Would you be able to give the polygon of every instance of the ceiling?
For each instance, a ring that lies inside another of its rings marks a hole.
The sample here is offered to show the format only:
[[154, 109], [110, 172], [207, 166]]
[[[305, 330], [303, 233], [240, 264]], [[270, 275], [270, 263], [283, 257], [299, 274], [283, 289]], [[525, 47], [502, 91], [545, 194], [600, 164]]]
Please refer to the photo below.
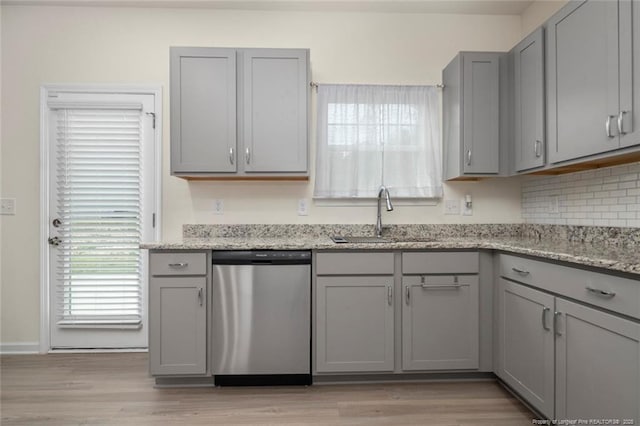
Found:
[[221, 9], [260, 10], [315, 11], [344, 11], [367, 12], [467, 14], [506, 15], [519, 15], [535, 1], [533, 0], [127, 0], [0, 0], [0, 5], [55, 6], [149, 7], [175, 7]]

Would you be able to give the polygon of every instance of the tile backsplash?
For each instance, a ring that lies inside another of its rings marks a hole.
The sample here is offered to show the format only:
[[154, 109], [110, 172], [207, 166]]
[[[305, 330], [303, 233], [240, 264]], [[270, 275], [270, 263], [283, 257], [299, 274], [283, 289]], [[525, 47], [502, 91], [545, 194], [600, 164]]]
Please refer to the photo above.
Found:
[[624, 165], [554, 176], [526, 176], [522, 182], [522, 217], [526, 223], [543, 224], [640, 227], [640, 162]]

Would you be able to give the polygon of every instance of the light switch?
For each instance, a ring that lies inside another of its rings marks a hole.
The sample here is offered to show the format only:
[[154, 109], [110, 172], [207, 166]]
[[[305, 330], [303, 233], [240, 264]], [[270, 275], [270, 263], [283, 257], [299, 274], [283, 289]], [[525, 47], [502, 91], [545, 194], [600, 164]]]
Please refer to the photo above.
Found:
[[13, 198], [4, 198], [0, 199], [0, 214], [5, 215], [15, 215], [16, 205], [16, 200]]

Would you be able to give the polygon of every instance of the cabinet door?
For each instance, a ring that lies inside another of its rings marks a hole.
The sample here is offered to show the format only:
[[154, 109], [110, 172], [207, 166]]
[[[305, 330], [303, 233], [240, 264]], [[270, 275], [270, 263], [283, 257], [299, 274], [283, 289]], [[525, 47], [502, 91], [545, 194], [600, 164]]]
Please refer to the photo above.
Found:
[[345, 276], [343, 277], [317, 277], [317, 310], [316, 314], [317, 350], [316, 359], [318, 372], [347, 372], [394, 371], [393, 276]]
[[206, 374], [206, 277], [155, 277], [150, 280], [150, 300], [149, 304], [150, 334], [150, 345], [149, 349], [150, 365], [150, 372], [154, 375], [181, 375]]
[[556, 308], [558, 315], [556, 350], [556, 418], [587, 419], [619, 419], [621, 425], [623, 419], [634, 419], [636, 425], [640, 418], [640, 324], [581, 305], [557, 297]]
[[620, 108], [622, 132], [620, 138], [621, 148], [640, 144], [640, 15], [640, 0], [631, 0], [619, 1], [619, 8], [620, 72]]
[[547, 46], [548, 150], [551, 163], [578, 158], [619, 148], [616, 126], [616, 119], [619, 112], [618, 37], [618, 1], [590, 1], [570, 3], [547, 22]]
[[175, 174], [195, 172], [236, 172], [236, 49], [202, 48], [171, 48], [171, 171]]
[[499, 141], [500, 119], [499, 114], [499, 55], [490, 53], [463, 53], [463, 60], [463, 170], [465, 174], [495, 174], [499, 173], [500, 146]]
[[498, 323], [498, 375], [540, 412], [549, 418], [554, 418], [554, 350], [553, 317], [554, 297], [550, 295], [500, 278], [499, 282]]
[[242, 110], [244, 151], [243, 156], [245, 164], [244, 168], [247, 173], [258, 172], [307, 172], [307, 138], [308, 68], [308, 50], [247, 49], [242, 52], [243, 59], [242, 64], [243, 81]]
[[479, 364], [478, 285], [478, 275], [437, 275], [433, 276], [403, 276], [402, 337], [403, 370], [477, 369]]
[[513, 51], [515, 72], [515, 135], [514, 164], [516, 172], [537, 167], [544, 166], [544, 45], [543, 28], [539, 28], [515, 47]]

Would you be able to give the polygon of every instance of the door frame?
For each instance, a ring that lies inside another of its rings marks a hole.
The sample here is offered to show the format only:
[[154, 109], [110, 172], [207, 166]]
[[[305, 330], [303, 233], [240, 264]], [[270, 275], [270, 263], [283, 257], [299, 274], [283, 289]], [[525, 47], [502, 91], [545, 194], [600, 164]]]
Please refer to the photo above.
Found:
[[[43, 84], [40, 88], [40, 233], [40, 321], [39, 352], [45, 354], [51, 351], [49, 330], [50, 326], [50, 278], [49, 245], [47, 241], [49, 235], [50, 159], [51, 151], [49, 145], [49, 118], [47, 102], [49, 92], [102, 93], [116, 93], [154, 95], [155, 121], [154, 143], [155, 151], [155, 173], [154, 196], [155, 223], [153, 239], [157, 241], [161, 239], [162, 173], [163, 168], [162, 157], [162, 111], [163, 105], [161, 85], [82, 84]], [[148, 306], [144, 306], [143, 320], [148, 323]]]

